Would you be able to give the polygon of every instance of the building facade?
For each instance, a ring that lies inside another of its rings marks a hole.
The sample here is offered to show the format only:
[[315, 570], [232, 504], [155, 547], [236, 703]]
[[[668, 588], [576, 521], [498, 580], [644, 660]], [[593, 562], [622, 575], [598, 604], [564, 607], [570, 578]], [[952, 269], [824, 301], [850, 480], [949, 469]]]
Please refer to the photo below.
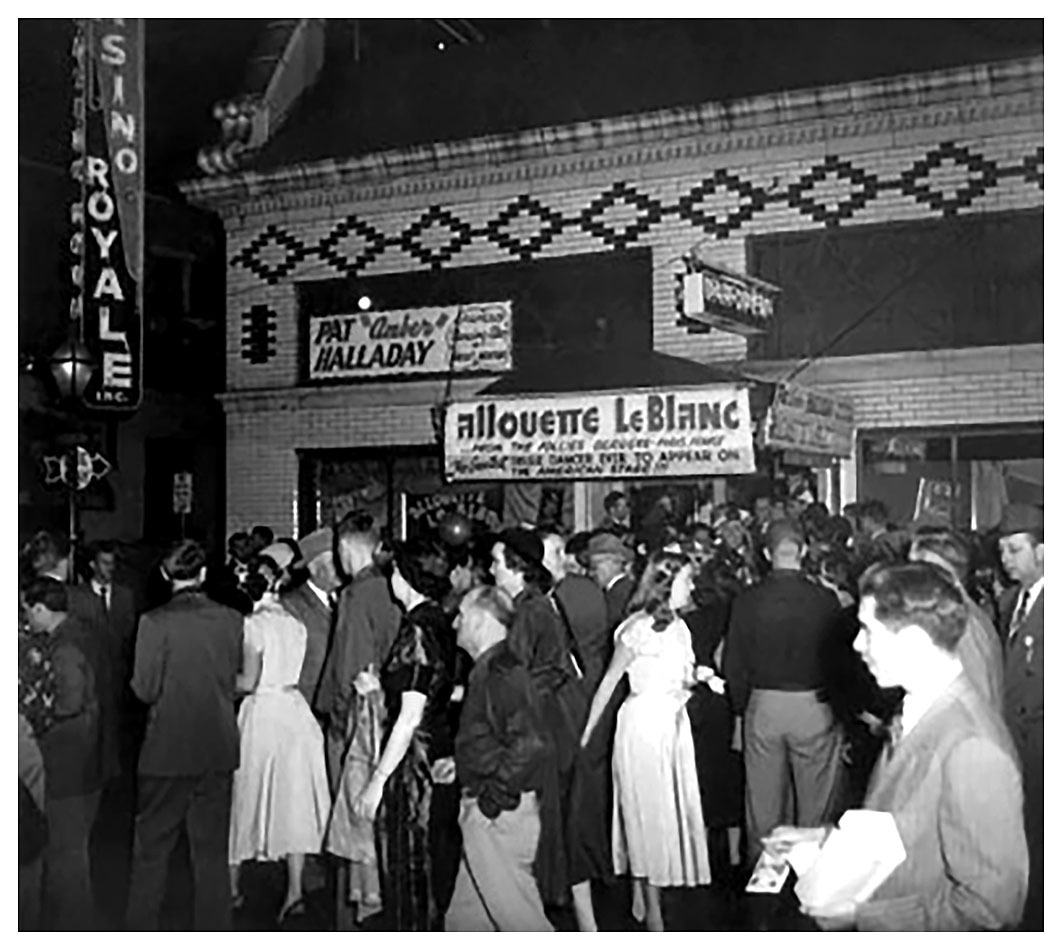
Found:
[[[352, 376], [326, 383], [312, 377], [309, 321], [324, 314], [481, 302], [520, 285], [540, 288], [512, 310], [515, 373], [533, 352], [563, 354], [568, 334], [603, 334], [597, 359], [662, 355], [769, 379], [794, 379], [852, 402], [859, 435], [852, 457], [843, 462], [837, 502], [861, 495], [885, 496], [899, 521], [946, 481], [960, 519], [990, 520], [993, 502], [977, 502], [989, 482], [1033, 492], [1043, 453], [1043, 61], [1041, 57], [603, 120], [590, 123], [193, 181], [183, 187], [189, 199], [222, 215], [228, 254], [225, 410], [228, 530], [264, 522], [286, 533], [329, 518], [341, 504], [394, 502], [398, 490], [434, 491], [439, 484], [438, 406], [477, 394], [500, 375]], [[757, 339], [695, 325], [682, 313], [681, 283], [689, 256], [764, 278], [783, 288], [778, 331]], [[593, 520], [600, 486], [584, 487], [566, 511], [581, 527]], [[954, 289], [986, 273], [991, 300], [971, 303]], [[631, 315], [609, 320], [633, 299]]]

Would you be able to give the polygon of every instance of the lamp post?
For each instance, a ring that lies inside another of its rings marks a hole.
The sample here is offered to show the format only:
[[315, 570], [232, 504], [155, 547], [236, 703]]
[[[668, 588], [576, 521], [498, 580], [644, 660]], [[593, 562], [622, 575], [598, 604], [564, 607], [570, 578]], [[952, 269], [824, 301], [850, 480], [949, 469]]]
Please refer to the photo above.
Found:
[[[49, 367], [57, 384], [61, 400], [73, 407], [79, 405], [93, 374], [94, 362], [92, 355], [76, 333], [72, 332], [69, 338], [61, 344], [49, 359]], [[88, 456], [84, 449], [76, 445], [66, 452], [60, 470], [60, 476], [67, 490], [68, 500], [68, 522], [69, 540], [68, 581], [72, 584], [77, 582], [76, 563], [78, 520], [77, 491], [87, 483], [79, 469], [84, 469], [84, 461]]]

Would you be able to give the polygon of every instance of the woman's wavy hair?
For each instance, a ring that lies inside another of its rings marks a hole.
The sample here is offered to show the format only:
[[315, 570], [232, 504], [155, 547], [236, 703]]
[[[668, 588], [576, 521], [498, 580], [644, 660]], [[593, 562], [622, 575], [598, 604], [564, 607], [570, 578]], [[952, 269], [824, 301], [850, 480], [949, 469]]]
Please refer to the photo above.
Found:
[[542, 594], [548, 594], [552, 588], [554, 582], [552, 576], [541, 562], [532, 560], [527, 557], [507, 544], [503, 544], [505, 562], [509, 569], [520, 574], [528, 588]]
[[629, 604], [628, 613], [632, 614], [638, 611], [643, 611], [652, 617], [654, 629], [661, 629], [674, 619], [675, 613], [670, 604], [671, 588], [675, 578], [690, 562], [688, 557], [684, 554], [661, 551], [651, 556], [642, 574], [637, 588]]
[[449, 562], [445, 552], [437, 545], [422, 538], [405, 542], [390, 542], [385, 548], [390, 554], [392, 569], [397, 568], [403, 577], [412, 588], [429, 599], [439, 603], [449, 592], [451, 587], [449, 579]]

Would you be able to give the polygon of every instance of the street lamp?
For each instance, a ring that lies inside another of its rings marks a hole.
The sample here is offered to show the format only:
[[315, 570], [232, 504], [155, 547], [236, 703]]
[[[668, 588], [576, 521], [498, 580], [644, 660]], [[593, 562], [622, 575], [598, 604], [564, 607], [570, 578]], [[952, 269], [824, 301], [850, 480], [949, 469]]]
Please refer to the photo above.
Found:
[[73, 402], [80, 401], [92, 377], [94, 366], [93, 357], [83, 342], [73, 334], [49, 357], [49, 367], [58, 386], [61, 398]]
[[[49, 367], [58, 387], [61, 400], [74, 405], [79, 404], [92, 377], [94, 366], [92, 354], [74, 332], [49, 358]], [[68, 580], [72, 584], [77, 582], [76, 557], [78, 526], [77, 492], [82, 486], [78, 468], [84, 468], [82, 455], [87, 456], [84, 449], [75, 445], [62, 460], [64, 464], [60, 467], [61, 479], [66, 486], [68, 497], [69, 542]]]

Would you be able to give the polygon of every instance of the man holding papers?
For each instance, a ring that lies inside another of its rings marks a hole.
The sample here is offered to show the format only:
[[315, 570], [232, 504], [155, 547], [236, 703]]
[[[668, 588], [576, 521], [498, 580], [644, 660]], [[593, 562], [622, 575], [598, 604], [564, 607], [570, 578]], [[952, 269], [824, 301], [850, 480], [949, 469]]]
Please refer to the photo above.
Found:
[[[954, 650], [965, 628], [967, 607], [960, 587], [945, 571], [931, 563], [912, 563], [874, 570], [861, 580], [860, 633], [855, 644], [882, 687], [902, 686], [907, 693], [890, 742], [880, 756], [862, 812], [850, 812], [840, 823], [834, 848], [828, 836], [816, 861], [790, 861], [804, 872], [797, 890], [806, 910], [826, 929], [918, 931], [1002, 930], [1020, 922], [1028, 879], [1028, 854], [1023, 826], [1021, 774], [1006, 727], [966, 678]], [[798, 842], [807, 851], [808, 829], [780, 829], [767, 840], [768, 849], [788, 851]], [[830, 860], [830, 854], [845, 855], [843, 861]]]

